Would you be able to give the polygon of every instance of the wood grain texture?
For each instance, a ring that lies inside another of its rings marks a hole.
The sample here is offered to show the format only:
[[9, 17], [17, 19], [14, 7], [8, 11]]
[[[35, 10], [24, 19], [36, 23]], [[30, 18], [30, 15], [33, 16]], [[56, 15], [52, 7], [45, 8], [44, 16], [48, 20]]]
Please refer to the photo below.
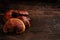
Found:
[[31, 19], [31, 27], [25, 31], [26, 32], [20, 35], [2, 35], [0, 36], [0, 40], [60, 40], [60, 9], [52, 7], [53, 6], [49, 6], [45, 5], [45, 6], [39, 4], [39, 3], [34, 5], [30, 5], [24, 4], [25, 5], [21, 4], [22, 5], [18, 4], [19, 5], [15, 4], [11, 4], [9, 8], [12, 9], [22, 9], [27, 10], [30, 14], [30, 16], [29, 16]]

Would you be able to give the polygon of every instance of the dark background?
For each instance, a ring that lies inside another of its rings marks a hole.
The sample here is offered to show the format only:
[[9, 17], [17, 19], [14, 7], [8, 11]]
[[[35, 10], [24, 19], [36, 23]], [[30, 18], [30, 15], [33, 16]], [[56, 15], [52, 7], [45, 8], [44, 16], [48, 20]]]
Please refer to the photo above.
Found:
[[57, 6], [58, 6], [59, 9], [60, 5], [60, 0], [0, 0], [0, 10], [5, 11], [7, 9], [9, 9], [11, 3], [12, 4], [16, 4], [19, 3], [17, 4], [21, 3], [25, 3], [29, 5], [34, 5], [39, 3], [43, 3], [41, 4], [42, 6], [44, 2], [44, 4], [48, 5]]
[[[0, 40], [60, 40], [60, 1], [58, 0], [32, 0], [34, 1], [30, 0], [0, 0], [0, 28], [1, 26], [0, 31]], [[1, 29], [4, 25], [4, 15], [7, 10], [11, 10], [9, 9], [15, 9], [13, 10], [18, 9], [22, 9], [28, 11], [30, 15], [29, 16], [31, 19], [31, 27], [28, 29], [22, 34], [18, 35], [13, 35], [15, 34], [11, 35], [5, 34], [7, 35], [2, 34]]]

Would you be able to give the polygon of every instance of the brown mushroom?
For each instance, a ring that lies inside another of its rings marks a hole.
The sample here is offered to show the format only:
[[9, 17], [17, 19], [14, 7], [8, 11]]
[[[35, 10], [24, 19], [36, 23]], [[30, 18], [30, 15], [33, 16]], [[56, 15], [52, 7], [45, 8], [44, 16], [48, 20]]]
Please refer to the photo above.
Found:
[[14, 32], [15, 30], [16, 34], [23, 33], [25, 30], [25, 26], [23, 22], [24, 21], [19, 20], [21, 19], [14, 18], [12, 18], [8, 20], [5, 24], [3, 28], [3, 32], [7, 33], [10, 32]]
[[30, 18], [28, 18], [29, 14], [27, 11], [23, 10], [10, 10], [8, 11], [7, 11], [5, 15], [5, 19], [8, 20], [11, 18], [15, 18], [12, 16], [12, 14], [15, 15], [15, 13], [20, 15], [16, 16], [18, 17], [14, 16], [17, 18], [23, 21], [26, 26], [26, 27], [30, 27]]

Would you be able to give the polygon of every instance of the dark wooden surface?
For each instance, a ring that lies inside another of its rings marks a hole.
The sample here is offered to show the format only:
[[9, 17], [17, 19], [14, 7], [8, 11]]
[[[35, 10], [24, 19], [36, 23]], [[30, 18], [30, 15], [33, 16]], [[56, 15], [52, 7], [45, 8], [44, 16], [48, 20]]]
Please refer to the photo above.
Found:
[[[22, 3], [22, 5], [20, 4], [16, 5], [18, 4], [11, 4], [9, 8], [12, 9], [19, 9], [17, 8], [22, 9], [23, 9], [27, 10], [30, 14], [30, 16], [29, 16], [31, 19], [31, 27], [22, 34], [18, 35], [4, 35], [0, 34], [0, 40], [60, 40], [60, 9], [58, 8], [53, 8], [55, 7], [45, 5], [45, 6], [38, 4], [40, 3], [33, 5], [27, 5]], [[2, 26], [1, 24], [0, 26]], [[1, 20], [1, 19], [0, 18], [0, 20]]]

